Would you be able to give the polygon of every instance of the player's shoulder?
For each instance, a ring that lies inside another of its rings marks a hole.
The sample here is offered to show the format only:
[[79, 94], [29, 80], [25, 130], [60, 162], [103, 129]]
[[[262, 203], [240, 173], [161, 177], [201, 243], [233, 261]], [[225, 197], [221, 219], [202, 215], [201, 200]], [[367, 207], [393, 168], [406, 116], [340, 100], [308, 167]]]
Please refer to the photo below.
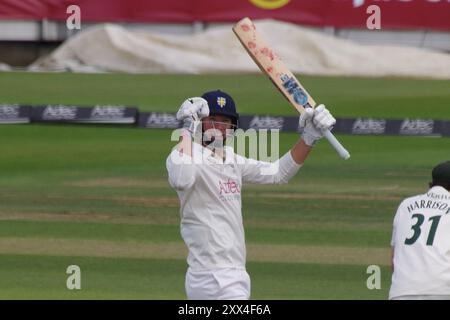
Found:
[[450, 193], [448, 190], [441, 186], [434, 186], [428, 190], [426, 194], [427, 197], [436, 200], [441, 200], [446, 202], [450, 202]]
[[407, 204], [412, 202], [419, 201], [426, 196], [426, 193], [420, 193], [422, 194], [418, 194], [410, 196], [405, 198], [400, 202], [399, 207], [401, 207], [407, 205]]
[[224, 149], [227, 157], [232, 157], [235, 161], [239, 163], [240, 162], [244, 161], [247, 159], [246, 157], [239, 154], [235, 152], [233, 147], [229, 146], [225, 146]]
[[169, 154], [166, 159], [166, 166], [168, 169], [174, 166], [179, 165], [194, 165], [198, 163], [202, 158], [202, 147], [196, 143], [192, 143], [191, 146], [190, 152], [188, 153], [179, 150], [179, 149], [176, 145]]
[[439, 186], [435, 186], [426, 191], [426, 192], [412, 196], [406, 198], [400, 203], [408, 203], [425, 200], [449, 200], [450, 202], [450, 192], [449, 192], [445, 189], [444, 188]]
[[412, 202], [419, 200], [425, 197], [426, 195], [426, 193], [422, 193], [424, 194], [418, 194], [407, 197], [403, 199], [401, 203], [405, 203]]
[[250, 165], [255, 165], [259, 163], [259, 161], [255, 159], [246, 157], [238, 154], [236, 153], [234, 153], [234, 157], [235, 161], [238, 165], [247, 165], [252, 164]]
[[447, 191], [441, 187], [433, 187], [423, 193], [414, 195], [403, 199], [400, 203], [399, 205], [399, 209], [409, 206], [412, 204], [419, 203], [422, 201], [437, 200], [449, 200], [450, 202], [450, 193], [442, 191]]
[[418, 194], [410, 196], [405, 198], [399, 203], [398, 208], [398, 212], [400, 212], [406, 209], [407, 207], [416, 202], [420, 202], [422, 200], [426, 197], [426, 193], [420, 193], [422, 194]]

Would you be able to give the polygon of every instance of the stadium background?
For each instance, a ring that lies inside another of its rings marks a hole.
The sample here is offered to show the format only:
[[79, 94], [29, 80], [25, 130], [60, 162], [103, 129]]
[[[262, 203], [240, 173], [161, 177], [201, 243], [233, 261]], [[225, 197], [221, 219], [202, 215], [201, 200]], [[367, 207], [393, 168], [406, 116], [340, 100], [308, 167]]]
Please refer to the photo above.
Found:
[[[184, 299], [185, 249], [179, 234], [178, 199], [167, 183], [164, 160], [171, 148], [170, 129], [138, 129], [132, 124], [79, 124], [63, 122], [46, 123], [34, 122], [27, 124], [0, 124], [0, 298], [5, 299], [106, 299]], [[338, 118], [366, 119], [367, 131], [338, 137], [353, 155], [350, 161], [342, 162], [328, 144], [320, 143], [303, 169], [290, 184], [281, 186], [247, 186], [243, 195], [243, 211], [248, 247], [248, 268], [252, 278], [252, 299], [386, 299], [390, 281], [390, 233], [395, 208], [402, 198], [426, 190], [431, 168], [437, 163], [449, 159], [449, 138], [429, 133], [429, 120], [450, 121], [450, 92], [447, 80], [358, 77], [329, 77], [309, 75], [300, 77], [315, 99], [326, 104]], [[213, 1], [154, 2], [128, 1], [28, 1], [19, 7], [15, 1], [4, 1], [0, 6], [0, 59], [6, 71], [0, 73], [0, 102], [5, 111], [17, 106], [131, 106], [145, 112], [175, 112], [184, 99], [210, 89], [221, 88], [234, 96], [242, 114], [265, 116], [295, 116], [293, 110], [262, 74], [157, 74], [30, 72], [26, 66], [71, 36], [96, 23], [115, 22], [132, 29], [143, 29], [153, 32], [187, 34], [238, 21], [244, 14], [254, 18], [274, 18], [303, 25], [335, 36], [365, 43], [397, 44], [447, 51], [449, 2], [413, 1], [409, 2], [343, 1], [292, 1], [277, 9], [259, 8], [250, 1], [227, 2]], [[409, 119], [428, 130], [401, 135], [380, 135], [378, 119]], [[365, 27], [367, 16], [365, 9], [371, 4], [379, 4], [382, 10], [382, 31], [368, 31]], [[66, 30], [67, 5], [76, 3], [81, 7], [83, 27], [80, 31]], [[82, 290], [69, 291], [66, 287], [66, 267], [77, 264], [82, 270]], [[368, 265], [381, 266], [381, 290], [369, 290], [366, 285]], [[286, 152], [298, 137], [297, 133], [281, 132], [280, 153]]]

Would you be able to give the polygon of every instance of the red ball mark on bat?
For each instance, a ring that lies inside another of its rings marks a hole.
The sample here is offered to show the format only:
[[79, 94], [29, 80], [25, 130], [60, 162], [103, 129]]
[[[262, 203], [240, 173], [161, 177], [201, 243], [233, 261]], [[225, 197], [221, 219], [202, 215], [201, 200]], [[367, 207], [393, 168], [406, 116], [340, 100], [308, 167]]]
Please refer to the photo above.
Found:
[[256, 47], [256, 43], [252, 41], [249, 41], [248, 43], [248, 47], [251, 49], [255, 49]]
[[266, 69], [266, 70], [268, 73], [272, 73], [273, 71], [273, 67], [271, 66]]
[[243, 24], [242, 26], [241, 24], [241, 29], [245, 32], [251, 31], [250, 30], [250, 26], [247, 24]]
[[261, 48], [261, 53], [266, 56], [271, 60], [273, 61], [274, 60], [274, 56], [273, 51], [266, 47], [265, 46], [262, 50]]

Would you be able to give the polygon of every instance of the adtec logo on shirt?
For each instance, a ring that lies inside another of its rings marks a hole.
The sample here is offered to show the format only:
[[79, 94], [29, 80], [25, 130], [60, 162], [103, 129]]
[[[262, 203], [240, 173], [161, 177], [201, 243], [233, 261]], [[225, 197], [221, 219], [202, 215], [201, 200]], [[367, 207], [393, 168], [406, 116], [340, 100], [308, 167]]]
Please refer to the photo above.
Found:
[[219, 195], [224, 196], [224, 195], [235, 194], [240, 194], [240, 190], [239, 186], [236, 182], [231, 179], [228, 179], [228, 181], [219, 181]]

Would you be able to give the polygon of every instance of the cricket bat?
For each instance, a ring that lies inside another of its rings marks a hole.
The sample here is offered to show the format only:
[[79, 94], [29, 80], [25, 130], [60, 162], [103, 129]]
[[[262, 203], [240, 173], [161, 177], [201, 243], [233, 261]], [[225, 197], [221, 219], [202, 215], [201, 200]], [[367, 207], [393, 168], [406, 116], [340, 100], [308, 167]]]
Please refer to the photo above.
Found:
[[[269, 78], [287, 100], [296, 108], [299, 113], [303, 112], [305, 108], [314, 108], [316, 104], [312, 97], [308, 93], [298, 80], [268, 45], [262, 37], [257, 31], [255, 26], [249, 18], [244, 18], [233, 26], [233, 31], [240, 41], [248, 53], [259, 67]], [[350, 156], [349, 152], [345, 149], [329, 130], [323, 134], [343, 159], [348, 159]]]

